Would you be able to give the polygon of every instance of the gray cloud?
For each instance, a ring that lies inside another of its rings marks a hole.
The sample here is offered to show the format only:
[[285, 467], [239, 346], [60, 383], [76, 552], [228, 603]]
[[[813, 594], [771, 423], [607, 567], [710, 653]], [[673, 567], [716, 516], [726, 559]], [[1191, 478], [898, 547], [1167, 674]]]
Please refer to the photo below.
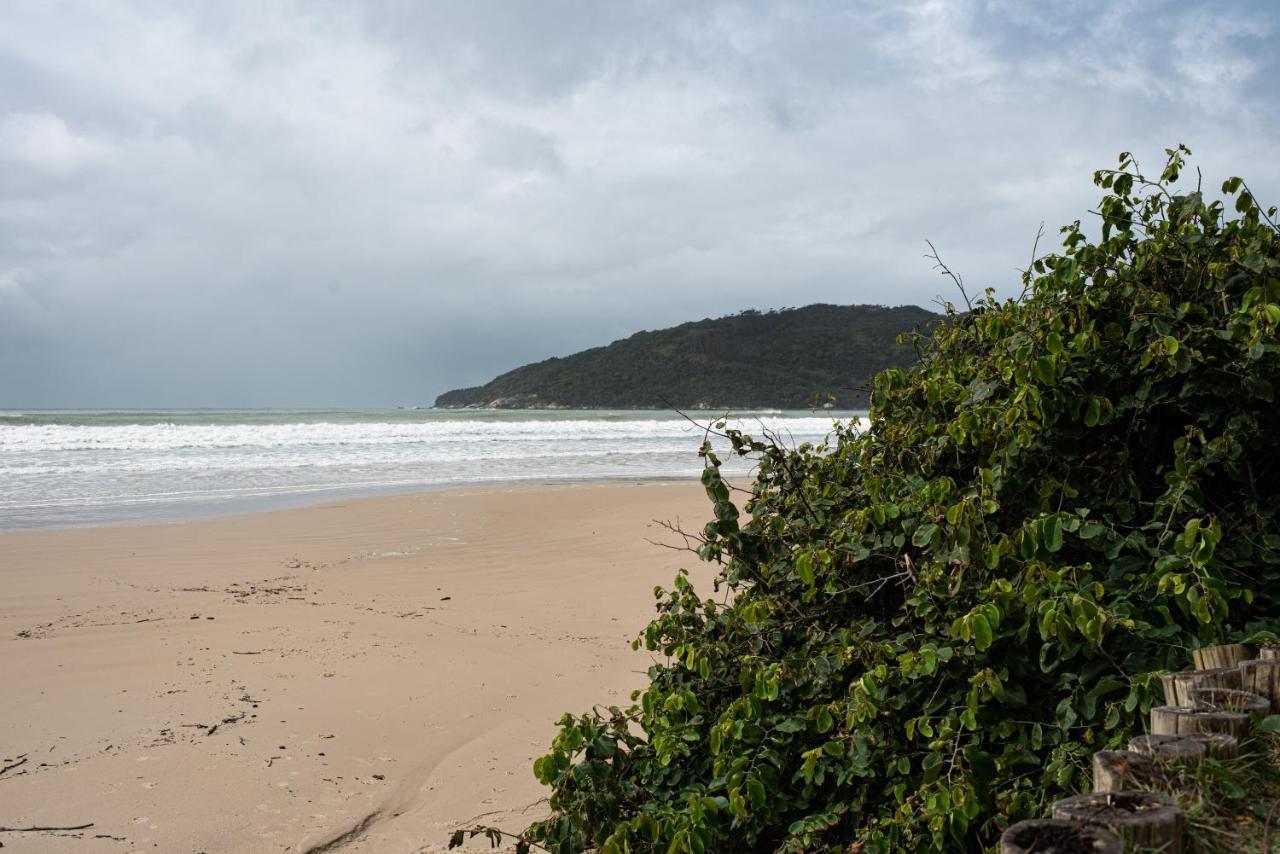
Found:
[[1154, 163], [1166, 145], [1186, 141], [1210, 182], [1242, 172], [1263, 198], [1280, 198], [1280, 170], [1269, 148], [1280, 123], [1275, 85], [1278, 14], [1269, 3], [1079, 2], [1048, 5], [1011, 2], [577, 3], [561, 2], [181, 4], [9, 3], [0, 33], [0, 406], [373, 405], [428, 402], [444, 388], [477, 382], [516, 364], [605, 342], [634, 331], [737, 310], [825, 302], [927, 303], [945, 288], [921, 256], [928, 236], [971, 284], [1011, 292], [1042, 220], [1052, 228], [1083, 215], [1096, 197], [1088, 176], [1125, 148]]

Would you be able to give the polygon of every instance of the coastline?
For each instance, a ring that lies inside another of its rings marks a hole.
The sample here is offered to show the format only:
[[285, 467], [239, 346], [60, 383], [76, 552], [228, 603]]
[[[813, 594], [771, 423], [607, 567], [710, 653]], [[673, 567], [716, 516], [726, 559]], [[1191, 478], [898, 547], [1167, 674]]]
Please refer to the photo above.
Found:
[[[418, 482], [364, 484], [281, 490], [274, 494], [266, 492], [223, 498], [210, 494], [193, 501], [175, 501], [164, 498], [145, 503], [138, 502], [90, 508], [96, 514], [85, 519], [50, 522], [45, 519], [14, 522], [12, 512], [9, 519], [0, 515], [0, 537], [11, 533], [179, 524], [256, 516], [262, 514], [306, 509], [368, 499], [399, 497], [427, 493], [549, 486], [616, 486], [653, 485], [697, 482], [697, 475], [624, 475], [596, 477], [505, 476], [482, 480], [432, 483]], [[82, 504], [66, 504], [71, 516], [86, 511]]]
[[518, 828], [537, 816], [545, 792], [532, 777], [530, 763], [547, 748], [559, 715], [605, 701], [623, 702], [642, 681], [648, 658], [628, 645], [652, 614], [652, 587], [669, 584], [679, 566], [710, 578], [693, 555], [653, 546], [664, 532], [652, 520], [678, 519], [697, 527], [709, 512], [699, 484], [681, 480], [643, 483], [592, 482], [451, 488], [188, 521], [0, 532], [0, 658], [6, 671], [0, 767], [26, 759], [0, 777], [0, 826], [94, 824], [87, 830], [0, 836], [51, 851], [307, 851], [351, 832], [342, 851], [418, 851], [444, 845], [452, 828], [473, 820]]

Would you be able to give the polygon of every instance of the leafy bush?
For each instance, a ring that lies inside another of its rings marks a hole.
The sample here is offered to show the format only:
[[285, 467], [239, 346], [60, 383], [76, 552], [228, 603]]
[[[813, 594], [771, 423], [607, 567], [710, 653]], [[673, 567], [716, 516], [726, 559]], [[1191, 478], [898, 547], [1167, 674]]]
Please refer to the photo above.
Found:
[[715, 511], [697, 551], [720, 565], [715, 599], [701, 599], [682, 574], [669, 592], [658, 590], [658, 614], [638, 643], [665, 656], [632, 707], [568, 717], [534, 773], [551, 788], [551, 817], [530, 827], [523, 839], [558, 851], [760, 851], [977, 849], [992, 845], [1004, 826], [1044, 812], [1048, 801], [1084, 786], [1091, 752], [1120, 744], [1141, 727], [1163, 669], [1184, 669], [1189, 647], [1245, 636], [1280, 624], [1280, 336], [1280, 240], [1272, 218], [1236, 177], [1222, 185], [1235, 213], [1195, 189], [1176, 190], [1187, 149], [1178, 148], [1157, 180], [1144, 177], [1130, 154], [1094, 178], [1103, 190], [1100, 239], [1089, 240], [1078, 222], [1066, 227], [1062, 253], [1033, 261], [1020, 299], [998, 301], [991, 291], [918, 344], [924, 360], [911, 371], [891, 369], [876, 377], [869, 426], [839, 425], [829, 446], [791, 448], [728, 431], [735, 452], [759, 457], [759, 472], [742, 517], [709, 446], [703, 481]]

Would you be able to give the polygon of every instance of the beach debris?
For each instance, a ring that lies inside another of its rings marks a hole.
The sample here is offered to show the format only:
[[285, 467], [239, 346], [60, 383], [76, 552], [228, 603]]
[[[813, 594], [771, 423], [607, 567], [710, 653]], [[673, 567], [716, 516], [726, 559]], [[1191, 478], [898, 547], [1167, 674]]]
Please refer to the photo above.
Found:
[[212, 725], [208, 725], [201, 723], [185, 723], [180, 725], [184, 727], [205, 729], [204, 735], [209, 736], [213, 735], [221, 726], [235, 724], [245, 719], [246, 714], [242, 712], [236, 715], [225, 717], [218, 722]]
[[450, 596], [445, 596], [441, 597], [440, 601], [449, 601], [453, 598]]
[[94, 827], [94, 822], [84, 824], [71, 826], [40, 826], [18, 827], [8, 827], [0, 826], [0, 832], [18, 833], [19, 832], [39, 832], [62, 831], [72, 831], [88, 829]]
[[14, 758], [11, 763], [6, 765], [2, 768], [0, 768], [0, 776], [23, 765], [28, 761], [27, 753]]

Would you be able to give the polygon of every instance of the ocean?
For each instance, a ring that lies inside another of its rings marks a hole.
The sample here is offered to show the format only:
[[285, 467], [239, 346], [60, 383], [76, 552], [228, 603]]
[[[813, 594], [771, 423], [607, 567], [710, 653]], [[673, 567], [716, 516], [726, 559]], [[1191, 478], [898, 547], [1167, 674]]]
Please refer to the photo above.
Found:
[[[670, 411], [282, 410], [187, 410], [179, 411], [52, 411], [0, 412], [0, 530], [190, 519], [204, 516], [301, 506], [341, 498], [472, 484], [672, 479], [697, 476], [703, 466], [697, 455], [704, 430]], [[766, 428], [791, 443], [820, 442], [831, 432], [835, 419], [849, 419], [855, 412], [772, 411], [735, 413], [729, 423], [757, 434]], [[750, 465], [734, 460], [725, 470], [746, 474]], [[692, 416], [707, 424], [715, 415]]]

